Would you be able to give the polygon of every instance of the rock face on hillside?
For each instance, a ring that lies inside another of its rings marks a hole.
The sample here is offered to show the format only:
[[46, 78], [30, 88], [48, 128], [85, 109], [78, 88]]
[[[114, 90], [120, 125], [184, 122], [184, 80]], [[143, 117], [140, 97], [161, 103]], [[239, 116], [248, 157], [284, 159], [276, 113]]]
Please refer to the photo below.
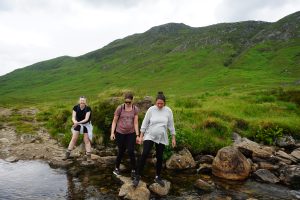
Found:
[[251, 166], [249, 162], [243, 154], [239, 152], [236, 148], [232, 147], [225, 147], [221, 149], [220, 149], [217, 154], [213, 162], [212, 167], [212, 171], [213, 175], [214, 175], [221, 178], [233, 180], [242, 180], [247, 179], [251, 171]]

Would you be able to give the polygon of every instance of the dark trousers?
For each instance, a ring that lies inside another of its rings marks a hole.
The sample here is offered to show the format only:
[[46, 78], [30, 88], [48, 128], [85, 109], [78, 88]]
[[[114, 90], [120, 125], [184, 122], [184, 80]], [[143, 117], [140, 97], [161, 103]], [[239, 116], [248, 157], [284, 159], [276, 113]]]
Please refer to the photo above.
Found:
[[145, 140], [143, 143], [143, 151], [141, 156], [139, 165], [137, 173], [138, 175], [142, 175], [143, 171], [146, 161], [147, 158], [153, 146], [153, 144], [155, 144], [156, 152], [156, 156], [157, 160], [156, 165], [156, 175], [158, 176], [162, 175], [161, 174], [163, 159], [163, 153], [165, 146], [164, 144], [159, 144], [152, 142], [154, 141], [149, 140]]
[[136, 140], [136, 135], [135, 133], [125, 134], [116, 133], [116, 140], [118, 148], [118, 153], [116, 161], [116, 168], [118, 168], [119, 169], [121, 161], [126, 150], [127, 149], [131, 164], [132, 170], [136, 170], [136, 161], [135, 157], [134, 148]]

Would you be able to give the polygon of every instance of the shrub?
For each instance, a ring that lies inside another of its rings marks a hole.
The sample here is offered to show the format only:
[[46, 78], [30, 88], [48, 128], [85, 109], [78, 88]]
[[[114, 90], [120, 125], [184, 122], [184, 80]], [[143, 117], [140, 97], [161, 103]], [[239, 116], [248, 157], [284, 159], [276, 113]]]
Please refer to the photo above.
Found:
[[259, 142], [263, 142], [264, 144], [273, 145], [275, 144], [275, 141], [283, 136], [283, 129], [276, 126], [277, 127], [266, 127], [260, 126], [256, 132], [255, 136], [255, 140]]

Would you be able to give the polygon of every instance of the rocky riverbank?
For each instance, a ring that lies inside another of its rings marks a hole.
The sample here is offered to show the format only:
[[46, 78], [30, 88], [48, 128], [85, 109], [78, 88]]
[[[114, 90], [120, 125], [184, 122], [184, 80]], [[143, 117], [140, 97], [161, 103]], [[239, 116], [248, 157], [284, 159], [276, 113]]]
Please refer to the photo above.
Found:
[[[165, 177], [165, 187], [161, 187], [157, 183], [149, 182], [149, 177], [143, 178], [138, 187], [134, 188], [129, 177], [128, 169], [123, 164], [121, 170], [122, 176], [115, 177], [115, 184], [119, 184], [118, 197], [128, 199], [145, 199], [162, 198], [169, 199], [169, 194], [180, 193], [181, 187], [187, 187], [177, 182], [182, 180], [182, 184], [186, 184], [192, 181], [191, 185], [197, 193], [194, 195], [180, 195], [182, 199], [195, 199], [196, 196], [202, 199], [237, 199], [235, 192], [219, 192], [226, 190], [238, 190], [238, 188], [232, 188], [227, 185], [234, 185], [245, 184], [249, 180], [252, 185], [266, 183], [276, 192], [276, 188], [288, 187], [292, 189], [300, 189], [300, 146], [293, 138], [286, 136], [279, 140], [276, 146], [265, 146], [252, 141], [246, 138], [242, 138], [237, 134], [233, 134], [234, 142], [232, 146], [225, 147], [219, 150], [217, 155], [192, 155], [186, 148], [173, 155], [164, 163], [166, 174], [172, 174]], [[9, 162], [16, 162], [19, 160], [46, 160], [52, 168], [65, 168], [67, 172], [75, 178], [85, 170], [90, 169], [112, 169], [116, 156], [116, 149], [97, 146], [97, 148], [93, 149], [92, 160], [89, 162], [83, 159], [84, 148], [82, 144], [72, 152], [72, 159], [66, 160], [62, 160], [65, 150], [57, 141], [51, 138], [46, 130], [45, 130], [40, 123], [39, 128], [35, 134], [27, 134], [17, 133], [15, 128], [8, 122], [1, 123], [0, 136], [0, 158]], [[23, 109], [18, 111], [22, 115], [29, 115], [34, 117], [37, 112], [35, 109]], [[297, 191], [287, 194], [287, 199], [300, 199], [300, 195]], [[1, 118], [8, 117], [11, 113], [11, 109], [1, 109], [0, 114]], [[250, 195], [244, 195], [245, 191], [237, 194], [244, 197], [241, 199], [256, 199]], [[154, 167], [156, 159], [149, 159], [149, 165]], [[278, 198], [269, 198], [272, 199], [282, 199], [283, 195], [278, 192]], [[34, 120], [30, 123], [39, 123]], [[192, 177], [187, 180], [184, 177]]]

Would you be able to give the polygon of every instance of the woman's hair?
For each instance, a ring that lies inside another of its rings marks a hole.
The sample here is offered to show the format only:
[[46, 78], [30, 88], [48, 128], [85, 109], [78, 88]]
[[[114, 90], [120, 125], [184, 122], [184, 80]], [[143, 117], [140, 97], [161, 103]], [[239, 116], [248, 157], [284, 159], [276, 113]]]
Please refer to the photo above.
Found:
[[165, 102], [166, 102], [166, 98], [162, 91], [159, 91], [157, 94], [156, 101], [159, 99], [164, 101]]
[[132, 101], [133, 97], [133, 94], [129, 92], [127, 92], [126, 94], [125, 92], [124, 98], [127, 99], [131, 99]]
[[84, 99], [85, 101], [86, 106], [87, 104], [87, 98], [84, 96], [80, 96], [78, 101], [80, 104], [80, 99]]

